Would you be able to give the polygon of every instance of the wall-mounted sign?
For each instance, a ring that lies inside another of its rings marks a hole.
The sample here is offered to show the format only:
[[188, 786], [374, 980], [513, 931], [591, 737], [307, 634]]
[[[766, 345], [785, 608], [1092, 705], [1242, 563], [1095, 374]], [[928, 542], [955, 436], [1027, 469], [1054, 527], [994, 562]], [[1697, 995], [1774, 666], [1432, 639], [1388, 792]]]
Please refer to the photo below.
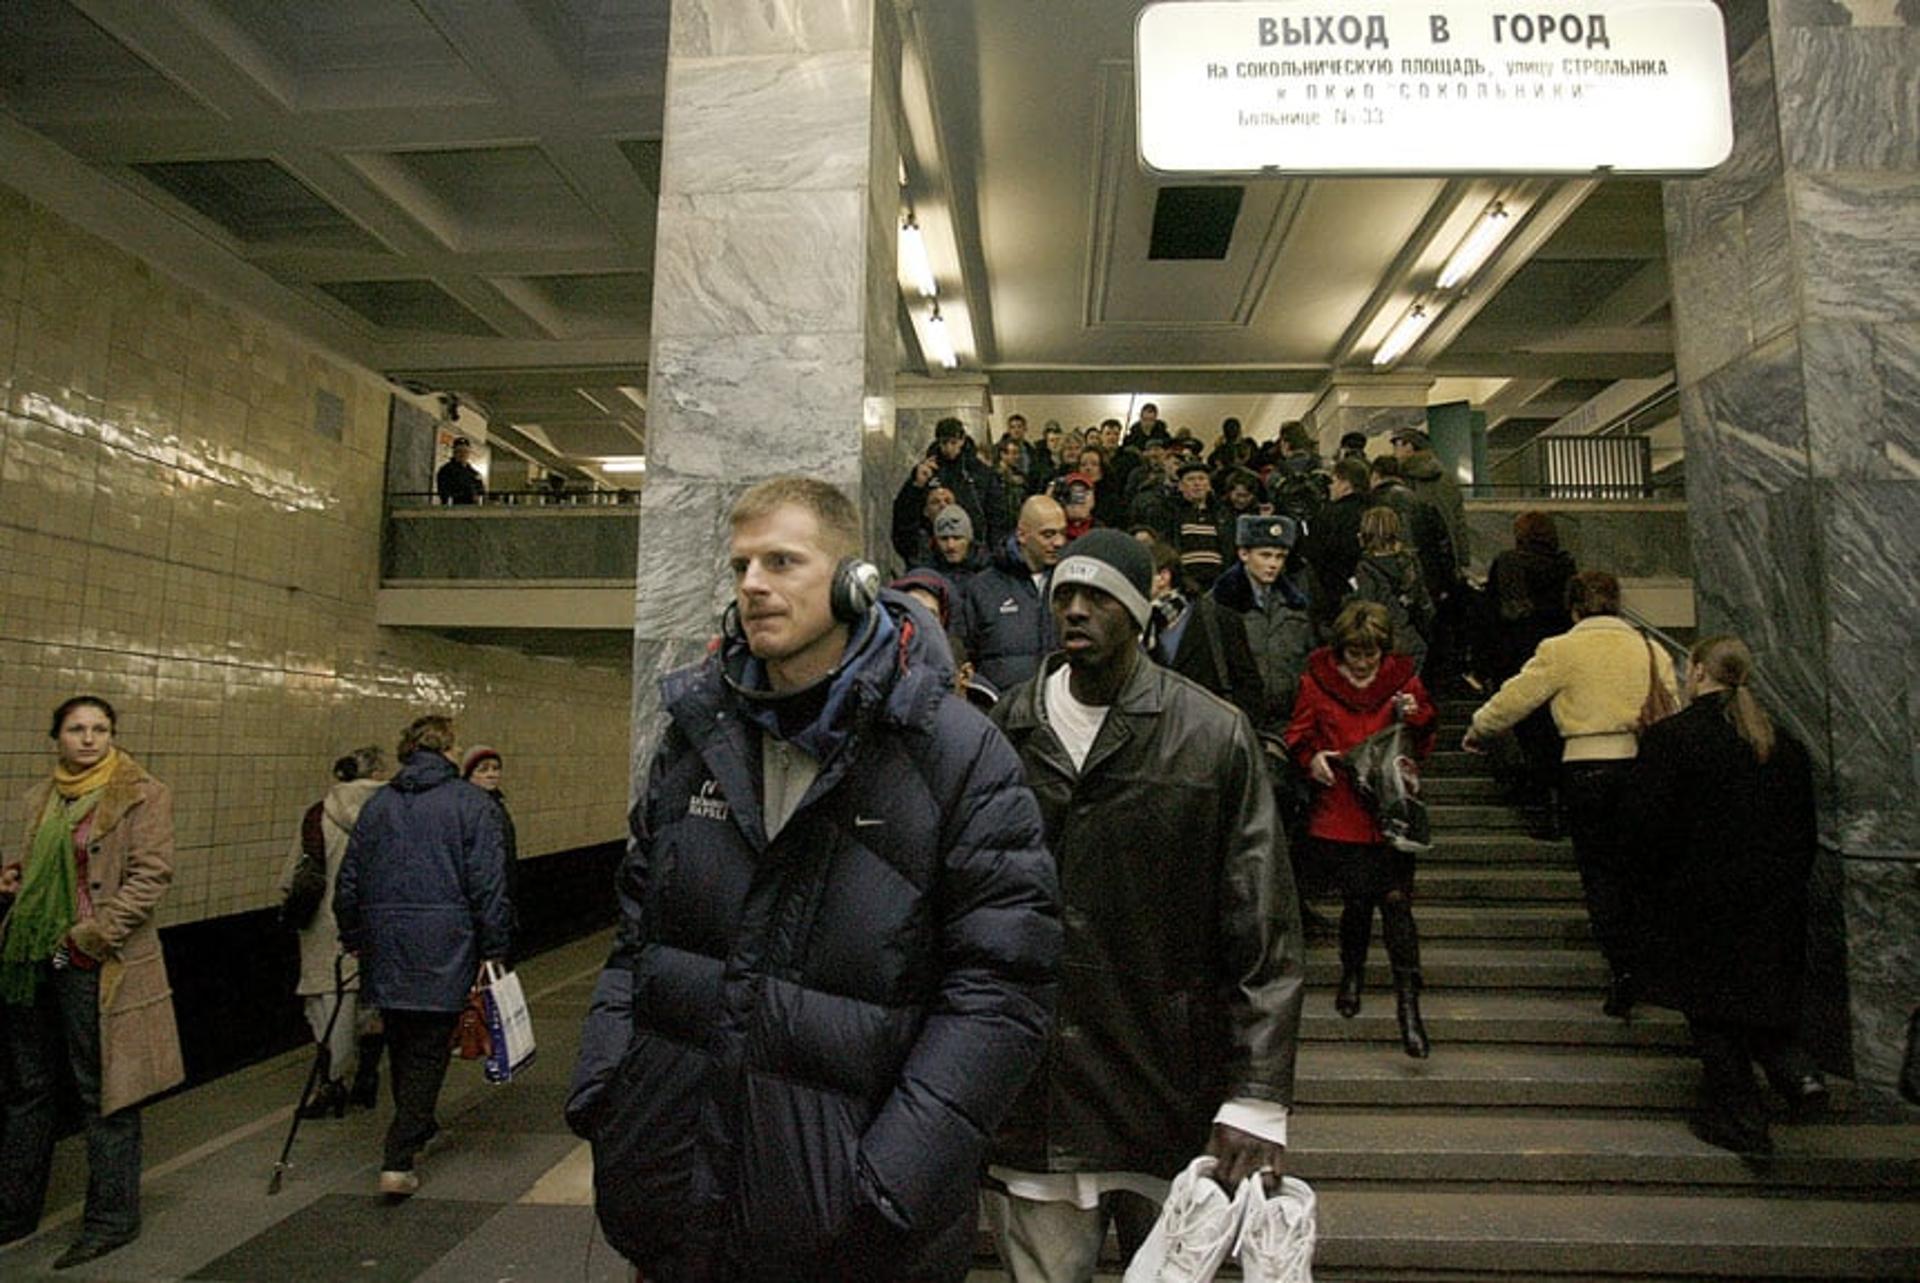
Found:
[[1181, 0], [1144, 6], [1136, 25], [1136, 93], [1141, 161], [1150, 169], [1170, 173], [1446, 174], [1699, 173], [1718, 165], [1731, 151], [1732, 131], [1724, 25], [1714, 0], [1595, 0], [1574, 4], [1512, 0], [1278, 0]]

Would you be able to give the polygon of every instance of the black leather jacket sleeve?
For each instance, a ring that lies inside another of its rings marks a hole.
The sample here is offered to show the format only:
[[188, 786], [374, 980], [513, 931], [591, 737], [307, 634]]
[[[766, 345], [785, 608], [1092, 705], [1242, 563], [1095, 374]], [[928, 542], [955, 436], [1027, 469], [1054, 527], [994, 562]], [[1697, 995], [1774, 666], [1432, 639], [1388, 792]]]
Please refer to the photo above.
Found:
[[1249, 721], [1237, 716], [1221, 804], [1232, 812], [1223, 817], [1222, 831], [1228, 834], [1219, 936], [1224, 944], [1221, 979], [1232, 1024], [1232, 1049], [1226, 1065], [1229, 1098], [1246, 1097], [1292, 1104], [1296, 1053], [1304, 992], [1303, 943], [1296, 891], [1260, 749]]

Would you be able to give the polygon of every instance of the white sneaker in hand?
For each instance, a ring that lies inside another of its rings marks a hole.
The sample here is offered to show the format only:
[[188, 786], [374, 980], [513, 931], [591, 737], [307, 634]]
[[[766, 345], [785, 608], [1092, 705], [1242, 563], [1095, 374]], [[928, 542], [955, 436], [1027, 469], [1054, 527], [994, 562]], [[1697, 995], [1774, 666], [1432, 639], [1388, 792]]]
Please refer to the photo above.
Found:
[[1195, 1159], [1172, 1183], [1160, 1216], [1125, 1272], [1125, 1283], [1208, 1283], [1234, 1246], [1238, 1233], [1240, 1209], [1212, 1177], [1216, 1160], [1208, 1156]]
[[1311, 1283], [1311, 1265], [1317, 1233], [1316, 1198], [1310, 1186], [1295, 1177], [1284, 1177], [1277, 1192], [1268, 1196], [1258, 1175], [1244, 1180], [1234, 1200], [1239, 1229], [1235, 1252], [1240, 1262], [1245, 1283]]

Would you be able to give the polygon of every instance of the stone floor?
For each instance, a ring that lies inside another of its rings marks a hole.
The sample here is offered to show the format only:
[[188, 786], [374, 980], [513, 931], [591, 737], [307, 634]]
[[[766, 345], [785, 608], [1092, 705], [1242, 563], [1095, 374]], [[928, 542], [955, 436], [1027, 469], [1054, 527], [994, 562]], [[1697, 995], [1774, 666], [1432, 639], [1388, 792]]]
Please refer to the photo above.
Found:
[[[43, 1224], [35, 1236], [0, 1250], [0, 1279], [85, 1281], [192, 1280], [243, 1283], [355, 1280], [370, 1283], [626, 1283], [632, 1272], [601, 1238], [592, 1213], [590, 1150], [569, 1132], [562, 1117], [564, 1091], [593, 983], [610, 943], [604, 933], [530, 960], [520, 969], [535, 1019], [539, 1050], [535, 1063], [510, 1085], [488, 1085], [476, 1065], [454, 1061], [440, 1107], [443, 1141], [421, 1162], [422, 1190], [404, 1203], [389, 1204], [374, 1191], [389, 1100], [378, 1109], [302, 1122], [281, 1191], [269, 1197], [267, 1188], [311, 1060], [305, 1052], [289, 1054], [152, 1104], [144, 1112], [146, 1150], [142, 1238], [86, 1267], [55, 1273], [50, 1265], [77, 1233], [85, 1182], [84, 1154], [78, 1137], [61, 1142]], [[973, 1280], [990, 1283], [1004, 1276], [982, 1271]]]

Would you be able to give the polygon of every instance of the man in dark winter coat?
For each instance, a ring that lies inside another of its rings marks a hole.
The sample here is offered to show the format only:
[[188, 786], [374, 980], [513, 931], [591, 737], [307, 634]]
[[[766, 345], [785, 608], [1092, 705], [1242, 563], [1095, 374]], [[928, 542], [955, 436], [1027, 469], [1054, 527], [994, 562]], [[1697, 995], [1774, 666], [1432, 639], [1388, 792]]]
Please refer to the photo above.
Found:
[[1005, 515], [1007, 508], [999, 475], [976, 454], [960, 419], [950, 417], [939, 420], [930, 459], [933, 464], [931, 483], [945, 486], [953, 492], [953, 500], [967, 510], [977, 536], [989, 547], [996, 546], [1009, 532]]
[[449, 1061], [451, 1034], [484, 962], [508, 957], [513, 910], [509, 899], [500, 809], [486, 793], [460, 778], [453, 725], [449, 718], [429, 715], [410, 723], [398, 744], [399, 773], [361, 809], [338, 874], [332, 904], [343, 949], [358, 954], [362, 1001], [383, 1013], [396, 1110], [386, 1136], [378, 1188], [389, 1197], [404, 1198], [419, 1188], [415, 1157], [438, 1129], [434, 1113]]
[[1014, 1280], [1090, 1278], [1109, 1219], [1119, 1222], [1125, 1252], [1143, 1235], [1171, 1178], [1202, 1151], [1217, 1157], [1216, 1177], [1230, 1190], [1256, 1171], [1281, 1172], [1302, 995], [1302, 953], [1296, 901], [1254, 730], [1243, 714], [1186, 679], [1147, 660], [1139, 644], [1150, 610], [1151, 560], [1143, 544], [1117, 531], [1096, 528], [1069, 546], [1054, 574], [1052, 606], [1064, 653], [1049, 656], [1041, 674], [997, 705], [992, 716], [1017, 749], [1039, 803], [1062, 886], [1067, 942], [1056, 1027], [1044, 1066], [1023, 1092], [993, 1145], [988, 1213]]
[[1311, 609], [1317, 633], [1323, 637], [1349, 594], [1361, 554], [1359, 535], [1370, 489], [1370, 472], [1366, 461], [1348, 455], [1335, 461], [1330, 493], [1331, 498], [1308, 529], [1299, 546], [1312, 576]]
[[1154, 570], [1150, 599], [1152, 608], [1145, 640], [1146, 651], [1153, 659], [1241, 709], [1258, 727], [1264, 715], [1266, 695], [1240, 616], [1220, 606], [1209, 595], [1198, 593], [1183, 573], [1176, 551], [1157, 539], [1148, 546]]
[[1046, 605], [1045, 584], [1065, 542], [1066, 513], [1051, 496], [1033, 496], [1024, 503], [1015, 535], [999, 550], [992, 565], [970, 577], [963, 591], [955, 627], [976, 670], [997, 691], [1005, 691], [1030, 677], [1053, 646], [1051, 618]]
[[1464, 576], [1470, 561], [1469, 536], [1462, 493], [1457, 481], [1441, 464], [1423, 427], [1404, 427], [1392, 433], [1391, 442], [1403, 476], [1414, 495], [1432, 505], [1444, 522], [1453, 553], [1453, 564], [1441, 591], [1436, 594], [1431, 583], [1427, 586], [1437, 611], [1429, 642], [1430, 650], [1425, 669], [1431, 679], [1458, 667], [1464, 646], [1467, 623], [1465, 595], [1458, 590], [1458, 580]]
[[1285, 515], [1261, 516], [1240, 517], [1236, 525], [1237, 563], [1216, 581], [1211, 595], [1217, 603], [1239, 615], [1251, 651], [1260, 672], [1265, 698], [1263, 716], [1256, 719], [1257, 729], [1277, 735], [1285, 729], [1313, 641], [1307, 591], [1287, 566], [1288, 554], [1297, 537], [1297, 524]]
[[573, 1129], [593, 1142], [597, 1214], [609, 1240], [653, 1283], [959, 1280], [967, 1273], [977, 1221], [975, 1182], [989, 1134], [1042, 1053], [1061, 941], [1056, 881], [1033, 798], [1005, 741], [952, 691], [952, 662], [941, 634], [903, 597], [866, 586], [855, 507], [831, 485], [797, 476], [764, 482], [744, 494], [731, 515], [735, 599], [727, 635], [705, 662], [662, 681], [667, 727], [631, 822], [633, 839], [618, 882], [622, 919], [613, 954], [596, 987], [566, 1112]]

